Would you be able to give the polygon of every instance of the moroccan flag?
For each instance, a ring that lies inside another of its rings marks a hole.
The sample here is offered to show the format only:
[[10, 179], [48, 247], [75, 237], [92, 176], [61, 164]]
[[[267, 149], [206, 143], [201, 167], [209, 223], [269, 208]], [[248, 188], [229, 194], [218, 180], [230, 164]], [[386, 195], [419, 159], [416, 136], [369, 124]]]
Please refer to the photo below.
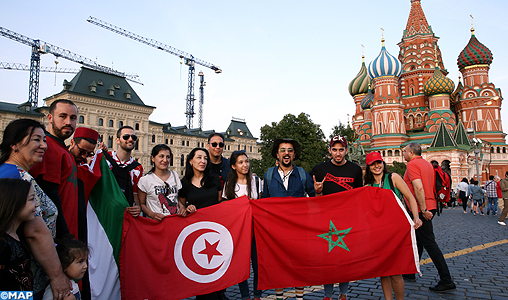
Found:
[[320, 197], [300, 198], [270, 198], [251, 201], [258, 258], [259, 274], [258, 289], [265, 289], [338, 283], [390, 275], [416, 273], [419, 268], [419, 261], [412, 219], [406, 214], [402, 205], [391, 190], [371, 187], [365, 187]]
[[134, 218], [126, 212], [125, 216], [120, 257], [122, 299], [151, 299], [180, 299], [214, 292], [236, 284], [248, 278], [250, 273], [250, 247], [252, 236], [252, 226], [251, 207], [247, 198], [243, 197], [198, 210], [185, 218], [175, 215], [170, 215], [160, 222], [140, 217]]
[[119, 259], [124, 211], [129, 205], [106, 161], [106, 160], [100, 152], [90, 164], [90, 172], [97, 177], [91, 176], [84, 181], [86, 192], [90, 191], [90, 196], [87, 207], [87, 216], [88, 242], [90, 250], [89, 267], [89, 276], [92, 300], [113, 299], [121, 300], [119, 274]]

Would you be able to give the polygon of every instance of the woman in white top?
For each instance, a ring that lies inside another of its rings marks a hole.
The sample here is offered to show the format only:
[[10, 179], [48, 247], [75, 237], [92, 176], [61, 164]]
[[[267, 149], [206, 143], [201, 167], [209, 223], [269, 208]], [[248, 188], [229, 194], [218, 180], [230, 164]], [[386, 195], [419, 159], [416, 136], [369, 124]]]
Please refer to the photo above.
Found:
[[461, 182], [457, 184], [455, 191], [459, 199], [461, 199], [464, 212], [465, 213], [467, 213], [467, 203], [469, 195], [469, 183], [467, 179], [468, 178], [463, 178]]
[[[251, 171], [248, 157], [245, 151], [234, 151], [230, 158], [230, 170], [227, 181], [224, 187], [222, 195], [224, 200], [231, 200], [242, 196], [247, 195], [249, 199], [258, 199], [258, 192], [256, 188], [255, 180]], [[254, 299], [260, 299], [262, 291], [256, 289], [258, 280], [257, 263], [257, 255], [254, 237], [253, 240], [251, 251], [254, 275]], [[250, 299], [250, 293], [247, 280], [246, 280], [238, 284], [240, 291], [242, 300]]]
[[151, 155], [152, 169], [138, 181], [138, 195], [142, 211], [148, 217], [160, 222], [167, 216], [173, 214], [177, 214], [179, 210], [178, 191], [181, 187], [181, 183], [176, 172], [168, 170], [169, 165], [172, 154], [171, 150], [166, 144], [158, 144], [152, 150]]

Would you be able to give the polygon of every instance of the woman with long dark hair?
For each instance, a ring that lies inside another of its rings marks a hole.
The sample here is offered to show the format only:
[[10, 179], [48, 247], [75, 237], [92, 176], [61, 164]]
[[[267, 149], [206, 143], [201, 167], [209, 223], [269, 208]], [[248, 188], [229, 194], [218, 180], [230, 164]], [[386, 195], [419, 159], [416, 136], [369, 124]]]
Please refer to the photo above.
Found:
[[151, 152], [151, 158], [152, 168], [147, 174], [140, 178], [138, 185], [138, 195], [141, 208], [145, 216], [160, 222], [168, 215], [180, 213], [184, 214], [185, 208], [179, 208], [179, 203], [177, 197], [178, 191], [181, 187], [181, 182], [176, 172], [168, 169], [172, 153], [170, 147], [164, 144], [154, 146]]
[[[389, 173], [385, 163], [379, 152], [372, 152], [367, 155], [366, 160], [367, 166], [364, 181], [366, 186], [370, 186], [379, 187], [385, 189], [391, 189], [402, 202], [402, 195], [407, 199], [413, 216], [414, 226], [415, 229], [419, 228], [422, 224], [422, 222], [419, 218], [418, 207], [415, 199], [408, 187], [400, 175], [396, 173]], [[394, 275], [382, 277], [380, 279], [385, 299], [389, 300], [393, 300], [392, 290], [397, 300], [404, 299], [404, 295], [405, 287], [402, 275]]]
[[[258, 199], [258, 193], [255, 182], [250, 166], [249, 159], [245, 151], [234, 151], [230, 158], [230, 168], [228, 178], [223, 191], [223, 199], [228, 200], [234, 199], [246, 195], [250, 199]], [[255, 241], [253, 238], [252, 243], [251, 252], [254, 275], [254, 280], [253, 284], [254, 288], [254, 299], [260, 299], [262, 291], [257, 289], [258, 276], [257, 265], [257, 255]], [[242, 300], [250, 299], [250, 293], [247, 279], [246, 280], [238, 284]]]
[[463, 178], [461, 182], [460, 181], [456, 187], [455, 191], [459, 198], [462, 202], [462, 205], [464, 213], [467, 213], [467, 205], [469, 194], [469, 182], [467, 178]]

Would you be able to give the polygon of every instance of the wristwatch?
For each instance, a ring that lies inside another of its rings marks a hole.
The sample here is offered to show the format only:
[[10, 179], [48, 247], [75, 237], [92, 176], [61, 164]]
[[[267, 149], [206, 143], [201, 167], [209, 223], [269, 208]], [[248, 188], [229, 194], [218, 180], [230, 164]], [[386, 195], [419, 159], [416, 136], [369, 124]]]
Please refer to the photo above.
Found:
[[422, 212], [425, 213], [429, 210], [426, 209]]

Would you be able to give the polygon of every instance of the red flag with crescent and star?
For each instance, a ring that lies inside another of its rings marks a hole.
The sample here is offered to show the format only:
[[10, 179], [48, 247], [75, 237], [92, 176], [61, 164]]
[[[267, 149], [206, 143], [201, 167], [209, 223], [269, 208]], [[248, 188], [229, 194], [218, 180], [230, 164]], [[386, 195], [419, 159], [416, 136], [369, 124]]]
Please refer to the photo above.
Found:
[[134, 218], [129, 214], [125, 213], [120, 258], [120, 278], [122, 299], [181, 299], [221, 290], [247, 279], [250, 273], [250, 248], [252, 237], [252, 222], [251, 207], [246, 196], [212, 206], [200, 209], [184, 218], [176, 215], [172, 215], [159, 222], [143, 217]]
[[419, 269], [419, 261], [413, 222], [394, 193], [390, 190], [373, 187], [364, 187], [320, 197], [284, 198], [265, 198], [251, 201], [258, 260], [259, 276], [258, 289], [265, 289], [318, 285], [345, 282], [383, 276], [416, 273]]

